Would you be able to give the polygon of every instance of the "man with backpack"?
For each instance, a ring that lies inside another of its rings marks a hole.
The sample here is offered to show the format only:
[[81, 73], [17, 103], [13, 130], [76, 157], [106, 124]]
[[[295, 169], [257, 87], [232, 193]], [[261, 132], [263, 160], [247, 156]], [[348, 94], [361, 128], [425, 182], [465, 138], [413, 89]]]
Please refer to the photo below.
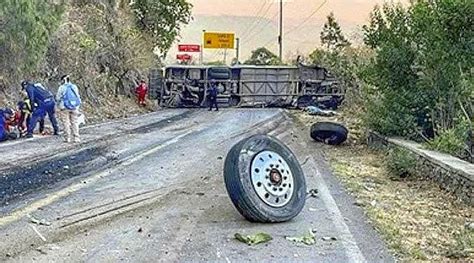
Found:
[[71, 83], [69, 75], [64, 75], [61, 79], [63, 83], [59, 88], [56, 97], [58, 104], [58, 108], [60, 111], [60, 115], [64, 126], [65, 134], [65, 142], [71, 142], [71, 132], [73, 137], [73, 142], [78, 143], [80, 142], [79, 129], [79, 108], [81, 104], [81, 100], [77, 86]]
[[32, 115], [29, 123], [26, 138], [32, 138], [34, 129], [36, 125], [40, 120], [45, 118], [46, 114], [47, 114], [52, 125], [54, 130], [54, 135], [59, 135], [59, 129], [55, 114], [55, 104], [54, 95], [47, 89], [39, 83], [34, 84], [24, 80], [21, 84], [22, 90], [26, 92], [32, 107]]

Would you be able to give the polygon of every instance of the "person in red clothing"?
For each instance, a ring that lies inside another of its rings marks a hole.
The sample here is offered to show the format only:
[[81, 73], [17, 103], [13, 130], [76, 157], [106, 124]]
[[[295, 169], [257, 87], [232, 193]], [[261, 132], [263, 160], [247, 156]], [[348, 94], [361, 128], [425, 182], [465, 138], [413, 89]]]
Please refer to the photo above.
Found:
[[139, 85], [136, 87], [135, 92], [137, 96], [138, 100], [138, 104], [141, 106], [146, 106], [146, 104], [145, 100], [148, 90], [148, 88], [144, 80], [141, 80]]

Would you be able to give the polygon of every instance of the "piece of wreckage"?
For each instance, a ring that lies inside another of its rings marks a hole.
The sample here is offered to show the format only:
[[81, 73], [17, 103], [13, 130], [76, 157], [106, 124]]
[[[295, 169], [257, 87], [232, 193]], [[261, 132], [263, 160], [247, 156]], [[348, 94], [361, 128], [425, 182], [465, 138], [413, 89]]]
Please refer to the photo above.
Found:
[[218, 87], [219, 93], [217, 100], [220, 107], [290, 107], [305, 108], [309, 106], [316, 106], [323, 109], [330, 109], [335, 110], [344, 101], [345, 91], [327, 69], [317, 66], [309, 66], [301, 64], [297, 66], [259, 66], [253, 65], [217, 66], [200, 66], [178, 65], [168, 66], [163, 69], [155, 69], [150, 72], [150, 98], [158, 101], [160, 106], [172, 108], [183, 107], [206, 107], [208, 103], [207, 98], [208, 87], [213, 83]]
[[239, 142], [231, 148], [226, 158], [224, 168], [224, 179], [227, 191], [232, 202], [243, 217], [252, 222], [272, 223], [288, 221], [297, 216], [303, 209], [306, 199], [306, 180], [302, 169], [294, 153], [285, 145], [274, 137], [263, 135], [254, 135]]

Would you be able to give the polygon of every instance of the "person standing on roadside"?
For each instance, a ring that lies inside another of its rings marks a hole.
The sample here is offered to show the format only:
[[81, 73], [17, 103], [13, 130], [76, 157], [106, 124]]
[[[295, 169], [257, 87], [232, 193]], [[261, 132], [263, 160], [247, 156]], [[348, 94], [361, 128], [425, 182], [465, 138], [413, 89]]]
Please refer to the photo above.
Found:
[[208, 95], [209, 107], [209, 111], [212, 111], [212, 107], [213, 109], [214, 105], [216, 109], [214, 110], [218, 111], [218, 105], [217, 101], [218, 89], [217, 83], [213, 80], [211, 80], [211, 83], [208, 90], [207, 91]]
[[59, 88], [56, 97], [58, 104], [58, 108], [60, 111], [60, 118], [63, 123], [64, 127], [65, 138], [65, 142], [71, 142], [71, 133], [73, 138], [73, 142], [80, 143], [79, 126], [79, 115], [80, 117], [79, 109], [81, 102], [79, 91], [76, 85], [71, 83], [69, 75], [64, 75], [61, 79], [63, 84]]
[[137, 96], [139, 106], [146, 106], [146, 102], [145, 100], [148, 90], [148, 88], [145, 81], [143, 80], [141, 80], [139, 85], [136, 87], [135, 92]]
[[32, 108], [32, 115], [29, 123], [26, 138], [32, 138], [34, 129], [39, 120], [44, 119], [47, 113], [52, 125], [54, 130], [54, 135], [59, 135], [59, 129], [55, 114], [55, 104], [54, 95], [47, 89], [39, 83], [34, 84], [28, 81], [24, 81], [21, 83], [22, 91], [26, 91], [29, 100]]

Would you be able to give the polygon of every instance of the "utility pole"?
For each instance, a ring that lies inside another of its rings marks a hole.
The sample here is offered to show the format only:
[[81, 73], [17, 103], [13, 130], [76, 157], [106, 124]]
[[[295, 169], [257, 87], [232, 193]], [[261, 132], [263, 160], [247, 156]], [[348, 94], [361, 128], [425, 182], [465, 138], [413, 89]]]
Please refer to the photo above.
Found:
[[283, 0], [280, 0], [280, 21], [279, 30], [280, 30], [278, 39], [279, 45], [279, 57], [280, 61], [282, 61], [283, 45]]
[[236, 38], [236, 63], [239, 64], [240, 47], [240, 38]]
[[224, 51], [224, 56], [223, 60], [224, 64], [226, 64], [227, 54], [227, 48], [225, 48]]
[[203, 65], [204, 61], [203, 63], [204, 50], [205, 42], [204, 44], [205, 39], [204, 41], [204, 35], [206, 31], [206, 30], [201, 31], [203, 32], [201, 43], [200, 56], [200, 64]]

